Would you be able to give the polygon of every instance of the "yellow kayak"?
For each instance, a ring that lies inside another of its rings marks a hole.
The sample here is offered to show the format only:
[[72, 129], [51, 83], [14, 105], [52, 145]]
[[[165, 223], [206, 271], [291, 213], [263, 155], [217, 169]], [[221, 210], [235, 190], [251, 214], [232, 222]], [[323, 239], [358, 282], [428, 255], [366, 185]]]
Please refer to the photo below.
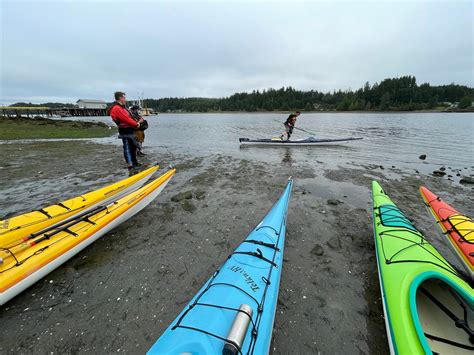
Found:
[[158, 166], [154, 166], [135, 175], [115, 183], [102, 188], [53, 205], [0, 221], [0, 248], [6, 248], [19, 242], [26, 238], [31, 234], [37, 232], [61, 222], [77, 214], [93, 208], [99, 204], [106, 204], [139, 188], [147, 181], [158, 168]]
[[96, 240], [140, 211], [153, 201], [164, 188], [175, 173], [175, 169], [173, 169], [135, 191], [108, 204], [102, 204], [88, 211], [79, 214], [75, 217], [48, 229], [47, 232], [33, 234], [30, 239], [18, 243], [8, 248], [0, 249], [0, 305], [2, 305], [59, 266]]

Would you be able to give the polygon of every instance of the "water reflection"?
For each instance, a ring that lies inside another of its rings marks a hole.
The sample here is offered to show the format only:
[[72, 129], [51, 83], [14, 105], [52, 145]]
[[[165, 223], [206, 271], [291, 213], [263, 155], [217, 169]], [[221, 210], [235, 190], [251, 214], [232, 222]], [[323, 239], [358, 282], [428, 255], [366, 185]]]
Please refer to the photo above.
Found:
[[295, 161], [293, 160], [292, 155], [292, 149], [289, 147], [285, 147], [284, 149], [282, 163], [285, 165], [292, 166]]

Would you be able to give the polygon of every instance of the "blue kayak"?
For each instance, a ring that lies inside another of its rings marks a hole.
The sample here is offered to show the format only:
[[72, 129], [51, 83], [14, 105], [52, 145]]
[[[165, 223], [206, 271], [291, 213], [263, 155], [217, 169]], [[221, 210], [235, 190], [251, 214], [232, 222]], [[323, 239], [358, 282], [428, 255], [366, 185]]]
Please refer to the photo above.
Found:
[[285, 239], [287, 210], [293, 182], [290, 178], [281, 197], [260, 223], [235, 250], [199, 291], [148, 352], [148, 354], [178, 354], [182, 353], [203, 354], [268, 354], [270, 346], [279, 288]]

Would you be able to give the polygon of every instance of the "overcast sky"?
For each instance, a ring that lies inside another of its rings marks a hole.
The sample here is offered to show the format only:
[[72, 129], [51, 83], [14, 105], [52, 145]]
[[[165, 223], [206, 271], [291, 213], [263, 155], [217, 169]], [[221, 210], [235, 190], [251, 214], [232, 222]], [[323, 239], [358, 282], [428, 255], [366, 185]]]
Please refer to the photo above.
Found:
[[0, 104], [24, 101], [38, 103], [48, 101], [74, 102], [80, 98], [112, 100], [113, 91], [124, 90], [131, 100], [143, 92], [145, 97], [190, 96], [221, 97], [240, 91], [286, 86], [326, 91], [361, 87], [365, 81], [376, 82], [388, 77], [416, 75], [418, 83], [447, 84], [454, 82], [473, 86], [473, 1], [351, 1], [273, 2], [123, 1], [41, 1], [1, 0], [1, 81]]

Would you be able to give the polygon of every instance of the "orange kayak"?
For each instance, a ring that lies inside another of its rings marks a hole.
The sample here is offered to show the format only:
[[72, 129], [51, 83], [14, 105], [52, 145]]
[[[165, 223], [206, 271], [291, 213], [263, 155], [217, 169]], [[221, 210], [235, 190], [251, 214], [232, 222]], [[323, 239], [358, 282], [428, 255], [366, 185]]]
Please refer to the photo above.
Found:
[[470, 278], [474, 281], [474, 221], [469, 217], [459, 212], [425, 187], [421, 187], [420, 192], [424, 200], [443, 232], [444, 238], [464, 266]]

